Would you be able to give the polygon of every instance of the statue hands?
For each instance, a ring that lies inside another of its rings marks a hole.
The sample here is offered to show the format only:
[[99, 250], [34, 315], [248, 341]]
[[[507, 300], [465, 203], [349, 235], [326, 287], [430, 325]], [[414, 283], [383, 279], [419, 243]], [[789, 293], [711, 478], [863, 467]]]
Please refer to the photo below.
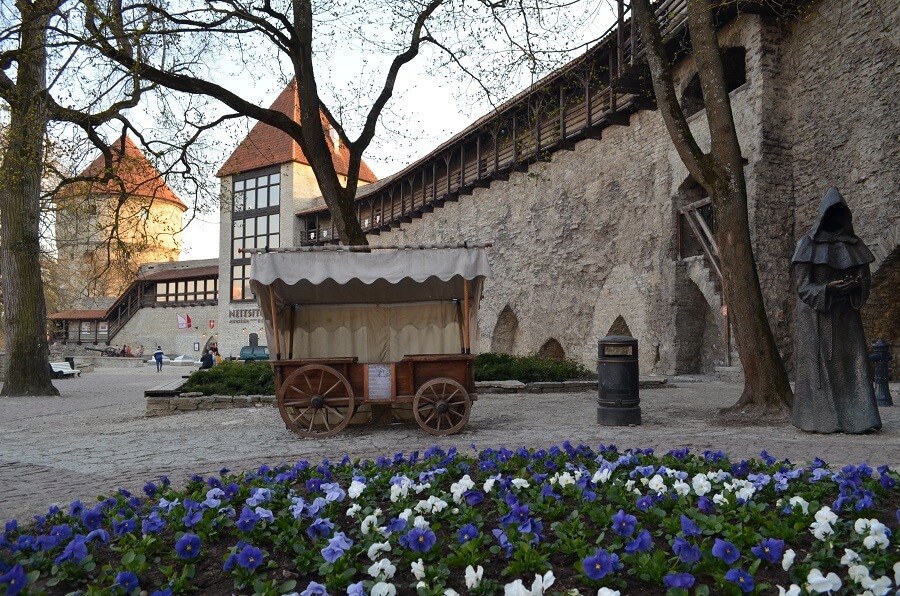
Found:
[[826, 287], [832, 292], [843, 295], [848, 293], [857, 287], [861, 285], [861, 280], [859, 276], [849, 275], [841, 279], [826, 283]]

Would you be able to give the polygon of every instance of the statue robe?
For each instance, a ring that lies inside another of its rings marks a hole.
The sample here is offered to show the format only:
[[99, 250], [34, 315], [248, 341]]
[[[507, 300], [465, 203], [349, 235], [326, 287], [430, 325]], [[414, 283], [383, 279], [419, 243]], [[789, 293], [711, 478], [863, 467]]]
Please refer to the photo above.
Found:
[[[870, 285], [869, 264], [875, 257], [855, 235], [849, 222], [842, 232], [828, 233], [822, 225], [830, 209], [839, 204], [846, 206], [836, 189], [830, 189], [823, 201], [816, 226], [799, 241], [793, 259], [798, 297], [795, 343], [795, 365], [796, 383], [792, 423], [802, 430], [825, 433], [837, 432], [860, 433], [882, 428], [867, 357], [867, 344], [864, 336], [860, 311], [868, 296]], [[843, 279], [848, 276], [858, 276], [861, 282], [849, 292], [841, 294], [826, 287], [829, 282]]]

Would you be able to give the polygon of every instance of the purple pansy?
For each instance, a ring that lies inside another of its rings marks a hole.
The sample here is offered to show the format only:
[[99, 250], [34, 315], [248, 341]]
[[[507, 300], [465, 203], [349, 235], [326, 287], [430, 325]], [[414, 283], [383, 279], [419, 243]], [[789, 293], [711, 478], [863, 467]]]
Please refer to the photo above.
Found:
[[477, 528], [472, 524], [468, 524], [459, 529], [458, 535], [458, 540], [461, 545], [473, 539], [479, 535]]
[[612, 518], [612, 528], [619, 536], [632, 536], [635, 530], [637, 522], [637, 518], [634, 516], [626, 513], [620, 509]]
[[258, 514], [248, 507], [244, 505], [240, 517], [236, 523], [237, 526], [241, 531], [246, 532], [252, 531], [261, 518], [259, 514]]
[[416, 552], [427, 552], [433, 547], [437, 540], [434, 532], [427, 528], [419, 528], [415, 527], [399, 539], [400, 543], [407, 548]]
[[652, 538], [650, 532], [644, 528], [635, 539], [626, 544], [625, 549], [627, 553], [643, 552], [649, 550], [652, 546]]
[[683, 536], [688, 537], [697, 536], [701, 534], [701, 531], [695, 522], [694, 522], [684, 514], [681, 514], [680, 519], [681, 524], [681, 528]]
[[14, 596], [20, 593], [22, 589], [26, 586], [27, 580], [27, 575], [20, 564], [16, 564], [6, 573], [0, 576], [0, 584], [7, 584], [7, 596]]
[[139, 587], [139, 581], [137, 576], [135, 573], [128, 571], [122, 571], [117, 574], [115, 580], [115, 585], [120, 588], [124, 589], [126, 593], [130, 593]]
[[689, 573], [670, 573], [663, 578], [664, 585], [669, 589], [674, 589], [674, 588], [687, 590], [693, 586], [695, 582], [695, 577]]
[[264, 553], [259, 549], [250, 545], [246, 545], [237, 556], [236, 560], [237, 564], [246, 569], [253, 571], [259, 567], [262, 563], [264, 558]]
[[680, 559], [683, 563], [692, 563], [701, 559], [701, 552], [698, 546], [694, 546], [685, 539], [679, 536], [675, 538], [673, 545], [673, 551]]

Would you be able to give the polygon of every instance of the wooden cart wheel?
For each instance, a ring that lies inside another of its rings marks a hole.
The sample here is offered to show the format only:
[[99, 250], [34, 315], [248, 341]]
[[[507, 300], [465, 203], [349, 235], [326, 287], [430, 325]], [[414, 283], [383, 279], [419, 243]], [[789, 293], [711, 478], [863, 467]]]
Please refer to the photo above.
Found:
[[433, 435], [440, 436], [454, 434], [463, 428], [469, 419], [471, 408], [471, 400], [465, 388], [455, 380], [447, 378], [437, 378], [428, 381], [420, 387], [415, 396], [413, 403], [413, 411], [416, 421], [424, 430]]
[[301, 367], [290, 374], [282, 384], [277, 397], [279, 410], [287, 426], [297, 434], [304, 437], [317, 438], [332, 436], [346, 427], [354, 412], [354, 398], [352, 389], [346, 377], [332, 367], [318, 364], [309, 364]]

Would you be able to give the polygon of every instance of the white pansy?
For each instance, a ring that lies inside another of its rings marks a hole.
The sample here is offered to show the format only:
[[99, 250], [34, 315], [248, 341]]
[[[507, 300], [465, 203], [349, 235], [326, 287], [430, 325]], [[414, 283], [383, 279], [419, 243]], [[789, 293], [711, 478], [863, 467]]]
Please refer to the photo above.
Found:
[[409, 518], [412, 514], [412, 509], [408, 508], [407, 507], [404, 511], [399, 514], [398, 518], [405, 520], [408, 520]]
[[364, 518], [361, 524], [361, 530], [362, 534], [367, 535], [372, 532], [372, 526], [377, 526], [377, 518], [375, 514], [370, 514]]
[[387, 580], [392, 578], [396, 571], [396, 567], [388, 559], [384, 558], [371, 565], [368, 570], [369, 575], [380, 580]]
[[608, 468], [606, 468], [597, 471], [592, 477], [592, 482], [596, 484], [601, 483], [605, 484], [611, 477], [612, 473]]
[[447, 588], [442, 595], [447, 596], [460, 596], [458, 592], [451, 588]]
[[705, 474], [696, 474], [692, 480], [692, 486], [695, 493], [699, 496], [704, 496], [712, 490], [712, 485]]
[[685, 496], [689, 494], [691, 489], [690, 485], [682, 481], [677, 481], [673, 484], [673, 488], [679, 496]]
[[826, 505], [821, 508], [815, 515], [815, 521], [822, 523], [827, 523], [832, 524], [838, 520], [838, 516]]
[[563, 472], [562, 474], [558, 474], [553, 478], [554, 482], [559, 484], [560, 487], [570, 486], [575, 484], [576, 480], [569, 472]]
[[412, 487], [416, 493], [416, 494], [420, 494], [426, 490], [431, 488], [431, 484], [427, 482], [426, 483], [416, 484], [412, 485]]
[[627, 492], [631, 492], [634, 488], [635, 484], [634, 480], [631, 479], [625, 482], [625, 489]]
[[853, 581], [857, 583], [861, 583], [865, 580], [869, 579], [869, 569], [865, 565], [857, 564], [858, 565], [853, 565], [848, 568], [848, 575]]
[[393, 502], [397, 502], [401, 498], [405, 498], [408, 496], [409, 486], [409, 479], [403, 478], [399, 484], [392, 484], [390, 488], [390, 500]]
[[417, 580], [423, 580], [425, 577], [425, 572], [423, 560], [420, 558], [419, 560], [411, 564], [411, 571]]
[[868, 577], [861, 582], [863, 587], [870, 591], [875, 596], [885, 596], [891, 592], [892, 583], [889, 577], [884, 576], [877, 579], [875, 579]]
[[452, 484], [450, 488], [451, 496], [456, 503], [461, 503], [465, 492], [475, 487], [475, 484], [467, 473], [458, 481]]
[[531, 593], [535, 596], [540, 596], [553, 585], [555, 581], [555, 577], [552, 570], [546, 572], [543, 576], [536, 574], [535, 579], [531, 587]]
[[384, 582], [376, 582], [371, 588], [369, 592], [370, 596], [396, 596], [396, 588], [393, 584]]
[[597, 596], [620, 596], [620, 591], [609, 589], [611, 588], [602, 587], [597, 591]]
[[656, 473], [649, 481], [648, 486], [649, 489], [657, 492], [657, 494], [662, 494], [666, 492], [667, 488], [664, 480], [662, 476]]
[[367, 555], [370, 560], [374, 561], [378, 557], [379, 553], [384, 552], [389, 552], [392, 550], [391, 546], [389, 542], [375, 542], [368, 548]]
[[479, 565], [476, 569], [469, 565], [465, 569], [465, 583], [467, 588], [471, 590], [477, 588], [480, 584], [484, 573], [483, 567]]
[[490, 478], [484, 482], [483, 487], [484, 492], [489, 493], [490, 493], [493, 488], [496, 481], [494, 478]]
[[894, 579], [895, 584], [899, 587], [900, 587], [900, 561], [899, 561], [893, 565]]
[[521, 579], [518, 579], [510, 583], [509, 583], [504, 586], [504, 596], [532, 596], [532, 592], [523, 584]]
[[794, 562], [796, 554], [793, 549], [786, 549], [783, 555], [782, 560], [782, 567], [786, 572], [791, 568]]
[[747, 501], [751, 499], [753, 495], [756, 491], [755, 487], [751, 485], [745, 485], [738, 490], [737, 495], [738, 498]]
[[413, 523], [413, 527], [421, 529], [426, 529], [430, 526], [423, 516], [415, 516]]
[[729, 501], [725, 496], [720, 493], [716, 493], [712, 499], [713, 503], [720, 505], [727, 505]]
[[869, 535], [863, 541], [864, 546], [870, 549], [878, 547], [885, 549], [889, 546], [890, 542], [889, 536], [890, 532], [885, 525], [876, 519], [872, 519], [867, 521], [869, 522]]
[[799, 506], [803, 514], [808, 514], [809, 502], [799, 496], [794, 496], [789, 500], [789, 504], [793, 507]]
[[350, 485], [347, 492], [348, 496], [352, 499], [358, 498], [366, 488], [366, 484], [356, 480], [353, 480]]
[[801, 587], [795, 584], [791, 584], [791, 585], [786, 591], [782, 586], [778, 585], [777, 587], [779, 591], [779, 596], [799, 596], [801, 592]]
[[808, 573], [806, 587], [808, 591], [812, 592], [821, 593], [836, 591], [842, 587], [842, 583], [840, 579], [835, 573], [831, 572], [824, 576], [819, 569], [814, 568]]
[[861, 561], [860, 557], [856, 552], [851, 549], [845, 549], [845, 552], [843, 556], [840, 561], [841, 565], [848, 566]]
[[511, 482], [514, 487], [519, 488], [529, 488], [530, 485], [528, 481], [522, 478], [514, 478]]
[[820, 540], [824, 540], [828, 536], [834, 533], [834, 531], [830, 523], [826, 522], [821, 522], [817, 521], [810, 524], [810, 529], [815, 537]]
[[362, 509], [360, 505], [355, 503], [350, 507], [347, 509], [346, 514], [348, 517], [352, 517], [356, 515]]
[[858, 518], [854, 524], [854, 530], [859, 534], [867, 534], [869, 530], [870, 523], [868, 519], [862, 518]]

